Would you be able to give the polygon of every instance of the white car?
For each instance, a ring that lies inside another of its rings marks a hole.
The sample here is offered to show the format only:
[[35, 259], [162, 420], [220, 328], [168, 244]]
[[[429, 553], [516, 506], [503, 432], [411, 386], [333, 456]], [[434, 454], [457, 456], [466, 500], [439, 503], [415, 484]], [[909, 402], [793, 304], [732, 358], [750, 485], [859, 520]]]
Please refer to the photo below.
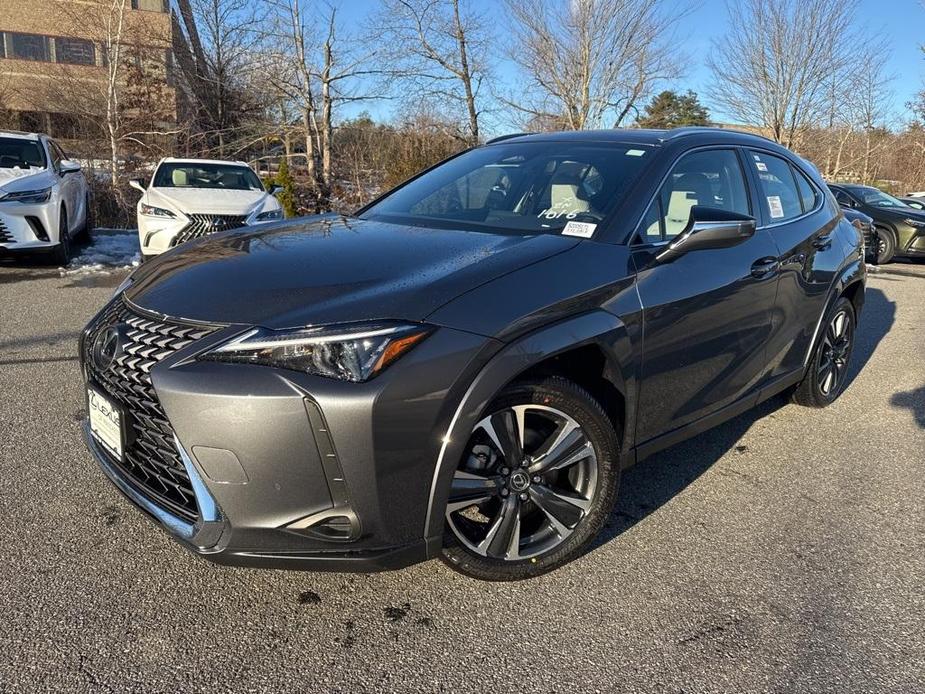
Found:
[[137, 206], [138, 229], [142, 255], [146, 259], [164, 252], [182, 243], [204, 235], [230, 229], [275, 221], [283, 218], [282, 207], [273, 194], [277, 188], [267, 192], [256, 174], [246, 163], [212, 160], [167, 158], [160, 161], [147, 188], [138, 178], [131, 182], [132, 186], [144, 193]]
[[0, 252], [24, 251], [29, 252], [43, 251], [52, 252], [54, 261], [62, 265], [70, 260], [71, 242], [75, 237], [88, 235], [91, 227], [89, 187], [78, 162], [70, 160], [58, 144], [46, 135], [5, 131], [0, 131]]

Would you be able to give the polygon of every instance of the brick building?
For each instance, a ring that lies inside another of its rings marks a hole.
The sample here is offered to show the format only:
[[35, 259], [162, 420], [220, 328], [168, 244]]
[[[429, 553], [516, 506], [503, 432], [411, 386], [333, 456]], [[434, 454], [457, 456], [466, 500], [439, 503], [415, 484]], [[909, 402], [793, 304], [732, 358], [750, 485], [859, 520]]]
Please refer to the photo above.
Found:
[[[120, 97], [126, 117], [149, 117], [149, 127], [168, 128], [176, 124], [176, 92], [172, 85], [171, 22], [168, 0], [125, 0], [121, 40], [115, 43], [120, 10], [109, 0], [0, 0], [0, 127], [46, 132], [61, 139], [76, 141], [101, 130], [106, 110], [107, 81], [110, 74], [110, 55], [121, 55], [117, 75], [121, 86]], [[143, 93], [150, 97], [155, 89], [155, 109], [142, 104], [137, 95]]]

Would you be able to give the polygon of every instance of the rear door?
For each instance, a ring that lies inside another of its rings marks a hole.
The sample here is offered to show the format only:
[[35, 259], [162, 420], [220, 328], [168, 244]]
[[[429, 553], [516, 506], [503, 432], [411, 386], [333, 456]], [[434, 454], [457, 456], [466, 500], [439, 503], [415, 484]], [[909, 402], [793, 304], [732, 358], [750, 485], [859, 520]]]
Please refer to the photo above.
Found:
[[643, 218], [633, 255], [637, 270], [637, 284], [644, 317], [644, 352], [638, 403], [636, 440], [641, 443], [699, 419], [734, 402], [755, 389], [766, 372], [766, 350], [776, 292], [777, 247], [767, 231], [759, 230], [753, 237], [729, 249], [693, 251], [667, 263], [653, 263], [654, 255], [685, 227], [693, 204], [756, 216], [757, 199], [744, 172], [744, 161], [738, 148], [701, 148], [683, 155], [672, 168]]
[[771, 236], [777, 246], [780, 260], [777, 298], [773, 312], [768, 356], [771, 377], [784, 376], [802, 369], [809, 352], [817, 326], [825, 308], [829, 289], [846, 255], [836, 232], [840, 217], [839, 210], [814, 182], [787, 158], [753, 148], [748, 155], [749, 166], [759, 194], [762, 229]]

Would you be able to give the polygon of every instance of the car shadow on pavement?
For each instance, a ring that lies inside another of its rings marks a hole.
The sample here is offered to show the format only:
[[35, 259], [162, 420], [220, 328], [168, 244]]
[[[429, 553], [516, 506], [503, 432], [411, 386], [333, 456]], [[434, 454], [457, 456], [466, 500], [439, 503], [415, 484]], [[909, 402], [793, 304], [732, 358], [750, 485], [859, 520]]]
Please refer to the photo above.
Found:
[[[710, 430], [656, 454], [623, 473], [616, 507], [601, 533], [588, 551], [592, 551], [628, 530], [676, 496], [732, 449], [739, 453], [746, 453], [747, 447], [738, 443], [756, 421], [772, 415], [790, 401], [788, 395], [781, 394], [766, 401], [755, 408]], [[896, 304], [887, 299], [881, 290], [868, 288], [854, 348], [847, 388], [868, 362], [895, 322]], [[900, 393], [894, 396], [893, 404], [912, 408], [919, 423], [925, 427], [925, 388], [909, 393]]]

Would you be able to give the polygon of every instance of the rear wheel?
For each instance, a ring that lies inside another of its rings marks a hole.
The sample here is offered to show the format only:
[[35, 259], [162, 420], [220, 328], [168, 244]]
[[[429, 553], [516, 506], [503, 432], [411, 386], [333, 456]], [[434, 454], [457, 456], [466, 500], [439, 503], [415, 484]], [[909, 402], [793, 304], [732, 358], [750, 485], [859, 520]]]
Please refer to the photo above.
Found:
[[62, 206], [59, 217], [59, 244], [53, 249], [52, 258], [54, 263], [60, 266], [65, 266], [69, 263], [71, 256], [71, 246], [66, 209]]
[[797, 387], [793, 396], [794, 403], [812, 407], [825, 407], [835, 400], [845, 388], [847, 381], [847, 373], [853, 348], [856, 324], [856, 314], [852, 302], [842, 296], [831, 310], [815, 353], [802, 382]]
[[580, 386], [556, 376], [541, 380], [516, 383], [505, 389], [474, 428], [467, 446], [467, 452], [455, 474], [445, 515], [446, 529], [443, 559], [453, 569], [478, 579], [502, 581], [536, 577], [576, 558], [598, 534], [613, 508], [619, 476], [618, 436], [598, 402]]
[[878, 226], [875, 230], [876, 256], [877, 265], [890, 263], [895, 256], [896, 246], [896, 240], [892, 231]]

